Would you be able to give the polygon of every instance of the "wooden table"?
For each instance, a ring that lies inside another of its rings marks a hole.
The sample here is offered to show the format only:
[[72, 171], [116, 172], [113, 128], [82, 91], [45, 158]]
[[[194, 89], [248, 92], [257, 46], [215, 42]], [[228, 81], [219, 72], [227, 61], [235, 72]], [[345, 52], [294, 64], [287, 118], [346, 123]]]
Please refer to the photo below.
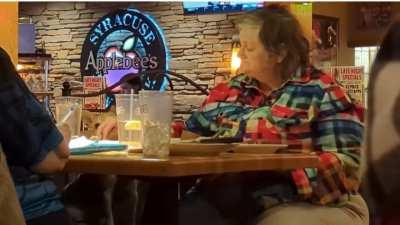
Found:
[[273, 170], [285, 170], [299, 168], [315, 167], [318, 162], [317, 156], [309, 154], [252, 154], [224, 153], [226, 154], [215, 156], [171, 156], [166, 160], [145, 159], [139, 154], [132, 154], [116, 156], [95, 155], [71, 156], [65, 168], [65, 172], [125, 175], [145, 177], [179, 177], [199, 175], [252, 171]]
[[[189, 156], [185, 155], [175, 156], [171, 156], [166, 160], [153, 160], [145, 159], [139, 154], [113, 155], [95, 155], [71, 156], [65, 168], [65, 172], [89, 173], [94, 174], [103, 174], [126, 175], [138, 178], [143, 178], [151, 183], [144, 200], [143, 218], [138, 219], [142, 224], [147, 225], [159, 224], [176, 225], [178, 220], [178, 215], [179, 197], [181, 192], [180, 183], [185, 179], [190, 179], [191, 176], [237, 172], [273, 170], [285, 170], [297, 168], [317, 167], [318, 160], [317, 156], [310, 154], [300, 154], [296, 153], [288, 154], [257, 154], [235, 153], [218, 153], [218, 155], [210, 156]], [[157, 217], [153, 216], [156, 211]]]

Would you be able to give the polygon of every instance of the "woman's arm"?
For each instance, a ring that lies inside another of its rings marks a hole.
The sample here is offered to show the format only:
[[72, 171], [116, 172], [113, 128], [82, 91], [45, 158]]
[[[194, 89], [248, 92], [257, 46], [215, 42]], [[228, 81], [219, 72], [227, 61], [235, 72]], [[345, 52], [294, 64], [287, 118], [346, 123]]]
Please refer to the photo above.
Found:
[[253, 99], [262, 99], [261, 94], [253, 96], [246, 96], [245, 92], [247, 89], [239, 85], [240, 81], [244, 76], [239, 76], [227, 83], [221, 83], [211, 90], [209, 94], [198, 110], [194, 111], [191, 115], [185, 122], [185, 128], [191, 132], [203, 136], [234, 137], [243, 136], [244, 127], [240, 125], [243, 117], [251, 111], [259, 102]]
[[313, 126], [312, 131], [314, 135], [314, 147], [319, 157], [319, 165], [315, 168], [311, 168], [295, 170], [292, 174], [300, 196], [305, 199], [310, 199], [320, 204], [324, 205], [330, 203], [338, 203], [344, 200], [343, 198], [349, 193], [357, 193], [360, 182], [359, 177], [360, 155], [360, 151], [363, 139], [363, 125], [358, 121], [356, 116], [344, 113], [338, 113], [337, 115], [329, 117], [317, 122]]
[[359, 174], [361, 147], [363, 140], [363, 135], [364, 127], [355, 106], [348, 97], [343, 88], [337, 85], [332, 85], [324, 89], [325, 92], [317, 107], [318, 114], [315, 119], [311, 124], [312, 145], [319, 157], [319, 164], [317, 168], [301, 170], [295, 170], [293, 173], [294, 180], [298, 188], [298, 191], [303, 198], [312, 200], [320, 204], [338, 203], [347, 200], [343, 198], [349, 193], [357, 193], [360, 182]]

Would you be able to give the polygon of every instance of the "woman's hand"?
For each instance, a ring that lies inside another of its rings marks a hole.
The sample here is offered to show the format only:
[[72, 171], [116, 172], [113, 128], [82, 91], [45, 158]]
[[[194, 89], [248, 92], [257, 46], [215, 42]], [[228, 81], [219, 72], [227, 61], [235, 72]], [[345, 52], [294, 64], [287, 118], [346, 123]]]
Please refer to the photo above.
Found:
[[97, 137], [101, 139], [107, 139], [116, 140], [118, 139], [117, 126], [117, 121], [115, 117], [107, 117], [104, 122], [101, 123], [96, 132]]

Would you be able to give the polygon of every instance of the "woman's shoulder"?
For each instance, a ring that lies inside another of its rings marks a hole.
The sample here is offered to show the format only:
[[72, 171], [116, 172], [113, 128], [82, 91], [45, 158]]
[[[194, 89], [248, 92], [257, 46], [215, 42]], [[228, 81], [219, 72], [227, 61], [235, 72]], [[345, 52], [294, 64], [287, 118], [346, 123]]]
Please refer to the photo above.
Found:
[[203, 105], [216, 102], [234, 102], [238, 101], [244, 104], [251, 104], [249, 105], [258, 104], [263, 98], [261, 92], [251, 91], [254, 90], [258, 90], [258, 82], [255, 80], [243, 74], [238, 75], [233, 77], [216, 85], [210, 92], [209, 95]]
[[293, 83], [298, 84], [306, 88], [309, 87], [316, 87], [322, 90], [328, 89], [333, 86], [340, 86], [340, 85], [332, 74], [328, 73], [313, 67], [309, 67], [302, 73], [300, 77], [293, 79]]
[[253, 88], [258, 88], [258, 81], [244, 74], [238, 74], [230, 78], [215, 85], [215, 86], [212, 90], [212, 91], [216, 90], [217, 91], [226, 91], [232, 89], [240, 90], [244, 89]]
[[337, 96], [334, 98], [343, 98], [347, 101], [350, 101], [345, 90], [331, 74], [315, 68], [314, 67], [310, 67], [297, 76], [293, 76], [295, 77], [289, 81], [288, 85], [286, 85], [286, 90], [290, 91], [290, 93], [294, 93], [292, 97], [297, 97], [313, 99], [321, 101], [328, 98], [325, 96]]
[[311, 76], [310, 84], [316, 87], [320, 101], [323, 103], [326, 109], [331, 108], [326, 105], [332, 105], [337, 110], [343, 111], [354, 106], [354, 102], [348, 94], [344, 87], [337, 81], [334, 74], [327, 73], [322, 71], [315, 68]]

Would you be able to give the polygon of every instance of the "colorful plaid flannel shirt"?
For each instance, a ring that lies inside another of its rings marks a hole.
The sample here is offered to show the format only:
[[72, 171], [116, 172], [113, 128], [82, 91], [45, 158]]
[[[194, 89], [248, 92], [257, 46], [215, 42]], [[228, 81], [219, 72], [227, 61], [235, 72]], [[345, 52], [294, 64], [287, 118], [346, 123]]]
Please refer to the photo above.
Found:
[[211, 92], [198, 111], [194, 112], [185, 124], [188, 130], [207, 136], [226, 136], [243, 137], [244, 141], [255, 143], [278, 143], [287, 144], [292, 148], [315, 151], [319, 158], [320, 163], [317, 168], [296, 169], [291, 172], [293, 181], [297, 188], [298, 198], [324, 205], [332, 203], [338, 204], [344, 202], [349, 193], [355, 193], [359, 187], [358, 171], [360, 160], [360, 148], [363, 138], [363, 126], [359, 109], [349, 98], [342, 87], [329, 75], [310, 67], [301, 72], [299, 71], [279, 88], [273, 91], [266, 97], [258, 87], [258, 82], [244, 75], [239, 75], [228, 82], [217, 85]]

